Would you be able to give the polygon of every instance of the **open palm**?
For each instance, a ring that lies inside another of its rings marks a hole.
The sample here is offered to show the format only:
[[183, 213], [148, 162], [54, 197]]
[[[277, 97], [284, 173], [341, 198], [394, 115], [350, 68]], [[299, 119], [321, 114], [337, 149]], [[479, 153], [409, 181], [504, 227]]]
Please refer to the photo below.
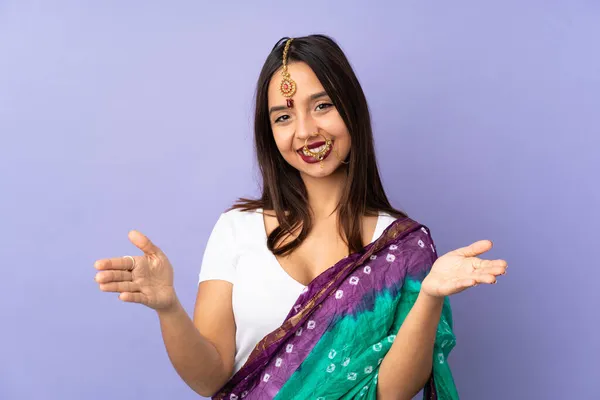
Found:
[[461, 292], [480, 283], [486, 283], [491, 284], [496, 283], [496, 277], [505, 274], [507, 266], [507, 262], [501, 259], [495, 260], [485, 260], [476, 257], [488, 251], [494, 246], [490, 240], [480, 240], [466, 247], [460, 248], [445, 254], [437, 259], [427, 277], [423, 280], [422, 289], [426, 294], [436, 297], [443, 297]]
[[133, 230], [128, 235], [130, 241], [144, 253], [142, 256], [131, 256], [103, 259], [96, 261], [94, 265], [98, 272], [94, 278], [99, 284], [100, 290], [107, 292], [120, 292], [119, 298], [123, 301], [143, 304], [156, 310], [168, 308], [175, 302], [175, 294], [173, 286], [173, 269], [166, 255], [144, 235], [137, 231]]

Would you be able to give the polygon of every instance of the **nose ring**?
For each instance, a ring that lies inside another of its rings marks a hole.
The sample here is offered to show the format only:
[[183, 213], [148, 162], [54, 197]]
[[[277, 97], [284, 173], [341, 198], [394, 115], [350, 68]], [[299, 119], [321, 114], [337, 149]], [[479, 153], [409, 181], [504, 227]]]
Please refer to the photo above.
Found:
[[[328, 152], [332, 145], [332, 141], [320, 133], [316, 132], [311, 135], [311, 136], [306, 138], [303, 150], [304, 154], [315, 158], [320, 161], [322, 167], [322, 160], [325, 154]], [[325, 141], [325, 146], [322, 150], [318, 152], [314, 152], [308, 148], [308, 141], [310, 137], [314, 137], [317, 136], [321, 136]]]

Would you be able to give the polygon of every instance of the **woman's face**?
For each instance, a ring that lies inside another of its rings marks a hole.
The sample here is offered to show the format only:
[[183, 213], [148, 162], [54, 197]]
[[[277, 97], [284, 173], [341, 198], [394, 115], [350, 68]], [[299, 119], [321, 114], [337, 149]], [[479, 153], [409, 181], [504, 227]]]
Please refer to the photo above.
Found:
[[[314, 177], [324, 177], [330, 175], [342, 164], [340, 160], [345, 160], [351, 148], [351, 139], [347, 127], [312, 69], [305, 62], [293, 62], [288, 65], [288, 71], [292, 80], [296, 82], [297, 91], [292, 97], [294, 104], [291, 109], [286, 106], [287, 98], [282, 95], [279, 90], [282, 77], [280, 68], [273, 76], [268, 86], [268, 103], [271, 125], [277, 147], [285, 160], [302, 174]], [[320, 161], [313, 156], [304, 154], [304, 148], [305, 142], [312, 152], [319, 153], [320, 147], [325, 145], [324, 137], [332, 141], [332, 149], [323, 155], [322, 166]]]

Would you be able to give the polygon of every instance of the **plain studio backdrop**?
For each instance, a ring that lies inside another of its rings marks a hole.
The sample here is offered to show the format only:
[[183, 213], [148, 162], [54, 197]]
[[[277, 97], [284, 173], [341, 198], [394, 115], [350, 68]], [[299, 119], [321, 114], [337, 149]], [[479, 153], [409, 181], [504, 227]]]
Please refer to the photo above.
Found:
[[491, 239], [496, 246], [485, 257], [507, 259], [510, 269], [495, 287], [482, 285], [452, 298], [457, 344], [449, 360], [462, 399], [600, 399], [598, 329], [600, 265], [598, 258], [600, 139], [600, 4], [596, 1], [498, 1], [304, 2], [102, 1], [11, 1], [0, 2], [0, 399], [193, 399], [198, 397], [179, 379], [166, 356], [155, 312], [140, 305], [121, 303], [116, 294], [100, 292], [94, 280], [96, 259], [139, 253], [127, 239], [129, 229], [140, 229], [165, 251], [174, 265], [177, 294], [189, 313], [193, 309], [202, 254], [209, 234], [220, 213], [239, 196], [256, 196], [258, 176], [253, 153], [252, 113], [255, 84], [264, 59], [280, 37], [322, 33], [333, 36], [346, 52], [365, 90], [372, 113], [377, 154], [384, 184], [393, 204], [430, 228], [441, 254], [480, 239]]

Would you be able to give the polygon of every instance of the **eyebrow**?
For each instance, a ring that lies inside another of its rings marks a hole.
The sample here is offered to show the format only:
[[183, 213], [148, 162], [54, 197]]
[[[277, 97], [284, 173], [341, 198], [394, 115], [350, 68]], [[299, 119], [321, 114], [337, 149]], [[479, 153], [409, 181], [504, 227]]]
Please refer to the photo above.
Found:
[[322, 92], [317, 93], [310, 96], [309, 98], [312, 102], [313, 101], [317, 99], [322, 97], [326, 97], [327, 96], [327, 92], [326, 91], [322, 91]]
[[[323, 91], [310, 95], [308, 100], [313, 101], [322, 97], [324, 97], [328, 96], [327, 91]], [[274, 112], [285, 110], [288, 108], [285, 106], [272, 106], [269, 111], [269, 115], [270, 115]]]

